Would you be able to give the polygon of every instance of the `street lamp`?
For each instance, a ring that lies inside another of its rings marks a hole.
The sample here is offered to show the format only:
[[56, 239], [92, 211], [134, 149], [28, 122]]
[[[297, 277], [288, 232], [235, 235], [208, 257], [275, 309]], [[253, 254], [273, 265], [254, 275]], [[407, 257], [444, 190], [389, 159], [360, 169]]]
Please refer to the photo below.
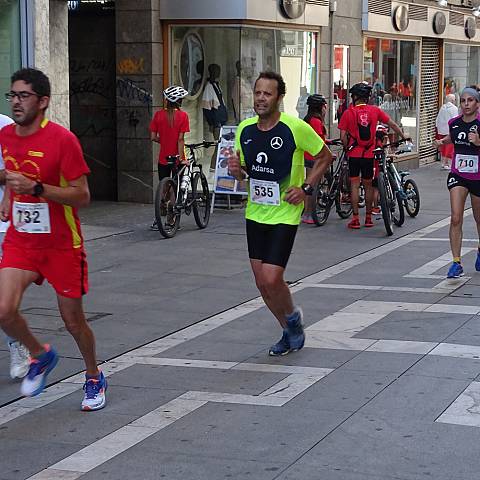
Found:
[[437, 0], [438, 5], [441, 7], [447, 7], [448, 5], [448, 0]]

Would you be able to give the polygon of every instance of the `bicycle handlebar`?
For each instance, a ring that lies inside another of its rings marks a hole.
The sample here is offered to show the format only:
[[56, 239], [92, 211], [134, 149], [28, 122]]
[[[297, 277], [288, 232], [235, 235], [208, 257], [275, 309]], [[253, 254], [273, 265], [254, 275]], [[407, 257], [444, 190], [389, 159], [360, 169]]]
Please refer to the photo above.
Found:
[[406, 139], [401, 139], [395, 142], [389, 143], [386, 145], [380, 145], [375, 149], [380, 149], [384, 150], [388, 148], [394, 148], [400, 146], [400, 145], [408, 142], [412, 142], [412, 139], [410, 138], [404, 138]]
[[204, 142], [193, 144], [185, 144], [185, 147], [190, 149], [191, 150], [197, 149], [200, 148], [207, 148], [218, 145], [218, 141], [202, 141]]

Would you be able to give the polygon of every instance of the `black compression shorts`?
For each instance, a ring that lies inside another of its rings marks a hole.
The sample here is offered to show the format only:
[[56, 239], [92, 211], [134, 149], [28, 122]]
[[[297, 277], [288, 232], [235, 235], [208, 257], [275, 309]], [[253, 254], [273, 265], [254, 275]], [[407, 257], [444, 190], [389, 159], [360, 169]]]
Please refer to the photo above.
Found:
[[251, 259], [260, 260], [264, 263], [281, 266], [285, 268], [288, 262], [293, 246], [298, 226], [283, 224], [272, 225], [260, 223], [246, 219], [246, 228], [249, 257]]
[[447, 178], [447, 185], [448, 191], [455, 187], [459, 186], [463, 187], [467, 189], [469, 193], [475, 196], [480, 197], [480, 181], [476, 180], [467, 179], [462, 177], [455, 173], [450, 172]]
[[367, 158], [349, 157], [349, 173], [350, 177], [358, 177], [361, 175], [362, 179], [367, 180], [371, 180], [374, 176], [374, 159]]

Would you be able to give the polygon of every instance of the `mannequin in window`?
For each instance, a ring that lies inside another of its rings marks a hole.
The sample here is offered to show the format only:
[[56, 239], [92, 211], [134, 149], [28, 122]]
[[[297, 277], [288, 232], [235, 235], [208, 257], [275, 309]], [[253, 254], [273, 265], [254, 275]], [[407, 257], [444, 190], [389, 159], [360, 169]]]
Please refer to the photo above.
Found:
[[[219, 65], [215, 64], [209, 64], [208, 69], [209, 77], [204, 90], [202, 100], [202, 106], [205, 119], [207, 122], [215, 140], [218, 141], [221, 127], [227, 123], [228, 117], [227, 110], [225, 106], [221, 89], [218, 79], [221, 73], [221, 69]], [[215, 148], [211, 160], [210, 169], [213, 170], [215, 169], [217, 153], [217, 148]]]
[[245, 119], [255, 115], [254, 111], [252, 110], [253, 106], [253, 90], [249, 82], [248, 69], [244, 68], [242, 73], [241, 61], [236, 61], [236, 68], [237, 74], [232, 85], [231, 92], [231, 99], [234, 111], [235, 122], [238, 124]]

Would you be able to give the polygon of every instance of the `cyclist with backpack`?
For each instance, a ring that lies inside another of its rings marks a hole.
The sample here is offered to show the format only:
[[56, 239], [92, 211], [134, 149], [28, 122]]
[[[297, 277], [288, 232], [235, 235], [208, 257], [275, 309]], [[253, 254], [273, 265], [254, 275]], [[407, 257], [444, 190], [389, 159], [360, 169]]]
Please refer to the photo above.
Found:
[[[319, 94], [313, 94], [308, 97], [306, 102], [308, 109], [306, 116], [304, 117], [304, 121], [308, 123], [325, 142], [327, 133], [325, 125], [325, 116], [327, 109], [327, 102], [324, 96]], [[314, 224], [311, 213], [313, 207], [314, 201], [312, 196], [308, 196], [305, 200], [305, 205], [302, 217], [302, 223], [310, 224]], [[314, 163], [314, 157], [307, 152], [305, 152], [304, 159], [307, 177], [310, 174]]]
[[406, 138], [398, 125], [381, 109], [373, 105], [368, 104], [372, 90], [372, 86], [365, 82], [356, 84], [349, 90], [352, 100], [352, 104], [345, 112], [339, 122], [340, 136], [343, 144], [349, 151], [349, 170], [351, 185], [351, 198], [353, 213], [352, 220], [347, 224], [348, 228], [357, 229], [361, 227], [359, 219], [359, 187], [361, 178], [365, 191], [366, 208], [365, 227], [373, 227], [372, 215], [373, 195], [372, 180], [374, 176], [374, 156], [373, 151], [376, 146], [376, 130], [379, 123], [386, 124], [403, 139]]
[[[188, 95], [188, 92], [183, 88], [179, 86], [171, 86], [163, 91], [166, 102], [166, 107], [156, 112], [150, 124], [151, 141], [160, 144], [160, 150], [158, 162], [158, 173], [159, 181], [171, 175], [172, 165], [168, 164], [167, 157], [172, 156], [180, 155], [180, 161], [185, 162], [185, 146], [184, 135], [190, 131], [188, 114], [181, 110], [182, 99]], [[150, 228], [153, 230], [159, 230], [155, 220]]]

